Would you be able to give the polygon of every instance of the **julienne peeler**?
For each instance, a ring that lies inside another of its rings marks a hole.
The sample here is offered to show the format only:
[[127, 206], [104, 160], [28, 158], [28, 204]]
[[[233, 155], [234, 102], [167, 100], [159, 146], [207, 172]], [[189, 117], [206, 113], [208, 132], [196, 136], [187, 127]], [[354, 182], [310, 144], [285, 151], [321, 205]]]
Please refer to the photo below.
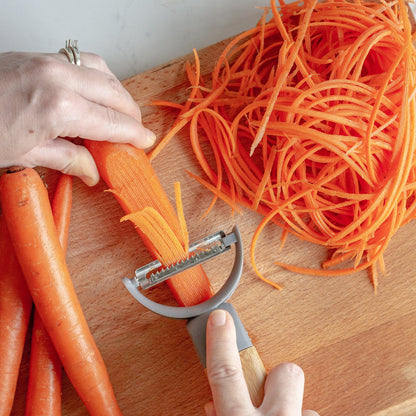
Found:
[[[224, 309], [232, 315], [236, 327], [237, 339], [237, 344], [244, 374], [252, 402], [257, 407], [261, 404], [264, 394], [264, 384], [267, 373], [260, 357], [256, 349], [253, 345], [234, 307], [227, 301], [233, 293], [237, 287], [242, 273], [243, 263], [243, 248], [240, 233], [236, 225], [228, 235], [221, 231], [196, 242], [189, 247], [189, 257], [179, 263], [163, 268], [161, 263], [157, 260], [137, 269], [133, 278], [123, 278], [123, 283], [136, 300], [150, 310], [162, 316], [170, 318], [187, 320], [186, 327], [191, 338], [197, 354], [202, 365], [206, 368], [206, 327], [208, 318], [211, 312], [216, 309]], [[233, 267], [229, 276], [219, 291], [212, 297], [206, 301], [194, 306], [184, 307], [167, 306], [152, 301], [141, 292], [164, 281], [186, 269], [199, 265], [231, 249], [235, 245], [235, 257]]]

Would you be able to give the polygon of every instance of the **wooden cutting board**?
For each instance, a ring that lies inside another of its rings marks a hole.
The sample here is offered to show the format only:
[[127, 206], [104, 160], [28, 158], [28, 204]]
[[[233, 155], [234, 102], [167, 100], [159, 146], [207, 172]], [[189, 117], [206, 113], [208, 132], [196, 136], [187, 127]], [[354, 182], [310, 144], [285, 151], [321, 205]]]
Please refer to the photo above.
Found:
[[[220, 200], [206, 218], [200, 218], [211, 202], [211, 194], [185, 173], [186, 168], [197, 175], [200, 171], [189, 147], [187, 134], [183, 132], [174, 139], [154, 162], [155, 169], [168, 195], [173, 199], [173, 183], [180, 180], [182, 186], [185, 212], [192, 241], [221, 229], [228, 232], [236, 223], [240, 228], [245, 246], [245, 266], [241, 284], [231, 299], [268, 369], [284, 361], [294, 361], [303, 367], [306, 377], [304, 408], [312, 408], [324, 416], [416, 416], [416, 255], [414, 251], [416, 222], [407, 225], [397, 233], [384, 255], [388, 274], [380, 279], [379, 291], [375, 293], [365, 273], [335, 278], [309, 277], [288, 272], [273, 265], [275, 260], [316, 267], [325, 257], [325, 250], [290, 237], [283, 250], [279, 251], [280, 229], [272, 226], [267, 228], [257, 246], [258, 264], [264, 275], [285, 287], [280, 292], [259, 280], [253, 272], [249, 257], [249, 248], [253, 233], [261, 218], [258, 214], [245, 210], [243, 215], [232, 215], [229, 208]], [[133, 299], [120, 281], [123, 276], [133, 276], [134, 269], [152, 260], [130, 224], [118, 222], [123, 213], [103, 182], [91, 189], [75, 178], [73, 211], [67, 259], [74, 284], [93, 334], [107, 364], [115, 392], [125, 416], [188, 416], [203, 415], [203, 405], [210, 400], [210, 391], [204, 372], [197, 359], [183, 322], [160, 317], [146, 310]], [[184, 73], [184, 62], [189, 56], [171, 62], [128, 79], [124, 83], [142, 109], [144, 123], [161, 137], [171, 125], [174, 115], [167, 110], [146, 106], [155, 98], [182, 102], [188, 93]], [[88, 414], [65, 375], [63, 385], [63, 416], [78, 416]], [[228, 275], [233, 260], [232, 253], [227, 254], [208, 263], [205, 268], [216, 289]], [[23, 415], [28, 365], [29, 349], [27, 343], [13, 415]], [[208, 72], [225, 44], [222, 42], [200, 51], [204, 74]], [[172, 303], [170, 292], [163, 286], [152, 290], [151, 297], [159, 302]], [[52, 191], [56, 177], [54, 172], [41, 170]]]

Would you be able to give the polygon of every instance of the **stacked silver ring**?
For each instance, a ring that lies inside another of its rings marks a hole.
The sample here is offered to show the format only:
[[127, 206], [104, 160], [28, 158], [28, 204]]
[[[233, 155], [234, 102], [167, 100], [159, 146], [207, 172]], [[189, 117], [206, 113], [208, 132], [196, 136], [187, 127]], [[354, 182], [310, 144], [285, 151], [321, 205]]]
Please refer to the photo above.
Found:
[[63, 53], [68, 59], [70, 63], [80, 66], [81, 64], [81, 59], [80, 54], [77, 43], [79, 41], [75, 40], [67, 40], [65, 43], [65, 47], [60, 49], [58, 53]]

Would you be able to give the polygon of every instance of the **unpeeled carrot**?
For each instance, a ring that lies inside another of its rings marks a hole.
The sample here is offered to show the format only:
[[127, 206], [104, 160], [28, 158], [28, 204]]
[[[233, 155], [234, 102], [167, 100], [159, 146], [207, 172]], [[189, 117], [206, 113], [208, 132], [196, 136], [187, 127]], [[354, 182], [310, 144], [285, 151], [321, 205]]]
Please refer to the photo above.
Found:
[[[29, 378], [26, 401], [25, 416], [56, 416], [61, 415], [62, 404], [61, 401], [61, 380], [62, 366], [59, 357], [36, 309], [35, 308], [33, 323], [30, 362]], [[72, 202], [72, 176], [63, 174], [59, 177], [52, 202], [52, 211], [60, 243], [64, 252], [66, 252], [69, 231], [70, 217]]]
[[3, 175], [0, 179], [0, 201], [15, 251], [36, 307], [69, 378], [91, 415], [121, 415], [103, 359], [94, 341], [73, 286], [65, 259], [65, 255], [58, 238], [47, 191], [40, 177], [34, 169], [26, 168]]
[[[130, 219], [135, 219], [134, 215], [146, 208], [151, 208], [157, 213], [163, 228], [175, 237], [169, 241], [176, 242], [171, 246], [165, 242], [163, 236], [155, 240], [155, 235], [150, 236], [142, 227], [137, 226], [136, 229], [150, 253], [161, 262], [164, 267], [181, 260], [186, 256], [188, 243], [187, 235], [184, 231], [184, 218], [176, 213], [161, 185], [148, 157], [143, 150], [138, 149], [126, 144], [117, 144], [106, 142], [85, 141], [86, 146], [93, 156], [101, 176], [117, 199], [127, 216], [133, 215]], [[206, 300], [212, 296], [212, 288], [208, 278], [201, 266], [196, 266], [177, 275], [167, 281], [168, 285], [179, 305], [183, 306], [194, 305]]]
[[62, 366], [58, 355], [37, 311], [35, 309], [34, 313], [31, 345], [29, 378], [27, 390], [25, 409], [25, 416], [34, 415], [43, 416], [62, 415], [61, 390], [61, 382]]
[[54, 220], [56, 227], [60, 243], [63, 250], [66, 254], [67, 249], [69, 233], [70, 221], [72, 205], [72, 195], [73, 183], [72, 176], [64, 174], [61, 174], [58, 180], [51, 206]]
[[[251, 256], [256, 273], [263, 278], [255, 263], [255, 247], [262, 230], [270, 220], [282, 227], [284, 242], [289, 232], [303, 240], [326, 246], [332, 254], [319, 270], [277, 262], [281, 266], [297, 272], [326, 276], [350, 274], [367, 268], [375, 288], [377, 284], [377, 270], [384, 272], [383, 254], [395, 232], [414, 217], [416, 212], [415, 122], [416, 56], [405, 2], [401, 0], [392, 3], [342, 0], [316, 2], [312, 0], [287, 4], [281, 1], [279, 8], [274, 0], [257, 26], [238, 36], [229, 43], [219, 57], [207, 80], [201, 76], [199, 59], [195, 60], [195, 71], [186, 69], [193, 92], [182, 106], [172, 129], [188, 128], [193, 151], [216, 196], [233, 206], [238, 203], [265, 215], [252, 239]], [[169, 132], [159, 145], [162, 150], [173, 135]], [[269, 11], [272, 16], [267, 22], [266, 15]]]
[[0, 416], [8, 416], [11, 414], [25, 342], [27, 330], [29, 324], [32, 307], [32, 299], [14, 252], [4, 215], [0, 215], [0, 220]]

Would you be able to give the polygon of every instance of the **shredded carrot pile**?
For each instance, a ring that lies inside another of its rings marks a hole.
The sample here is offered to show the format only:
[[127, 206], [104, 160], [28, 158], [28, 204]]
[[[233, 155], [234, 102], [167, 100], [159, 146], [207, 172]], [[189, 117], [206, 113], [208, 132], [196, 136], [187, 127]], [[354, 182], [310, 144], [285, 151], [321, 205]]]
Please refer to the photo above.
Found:
[[237, 203], [262, 213], [264, 217], [252, 239], [251, 256], [255, 267], [254, 251], [259, 235], [267, 223], [273, 221], [283, 228], [283, 240], [289, 232], [304, 240], [326, 246], [331, 254], [320, 269], [303, 267], [277, 262], [277, 264], [295, 272], [328, 276], [348, 274], [365, 269], [369, 270], [373, 284], [377, 287], [377, 269], [384, 273], [383, 253], [397, 229], [414, 217], [416, 208], [415, 129], [415, 115], [416, 57], [406, 5], [403, 0], [387, 2], [355, 1], [316, 1], [310, 0], [277, 6], [273, 0], [258, 24], [230, 42], [221, 55], [208, 79], [202, 79], [197, 52], [194, 65], [187, 64], [187, 74], [192, 87], [190, 96], [184, 105], [171, 105], [181, 110], [172, 129], [150, 157], [155, 157], [170, 138], [186, 125], [189, 129], [191, 144], [197, 158], [210, 183], [210, 189], [234, 208]]

